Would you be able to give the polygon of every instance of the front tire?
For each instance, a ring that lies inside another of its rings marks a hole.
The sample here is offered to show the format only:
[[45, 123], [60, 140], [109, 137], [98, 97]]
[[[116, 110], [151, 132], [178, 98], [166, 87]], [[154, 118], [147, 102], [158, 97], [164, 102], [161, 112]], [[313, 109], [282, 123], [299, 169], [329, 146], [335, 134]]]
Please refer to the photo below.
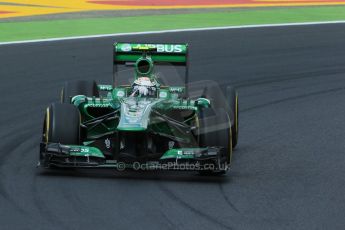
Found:
[[228, 86], [226, 89], [226, 97], [228, 105], [228, 113], [230, 117], [231, 122], [232, 140], [232, 147], [235, 148], [238, 142], [239, 120], [238, 101], [238, 94], [234, 87]]
[[47, 143], [49, 142], [54, 143], [58, 143], [70, 145], [76, 145], [80, 144], [80, 114], [78, 109], [74, 105], [68, 104], [57, 103], [53, 103], [48, 107], [46, 112], [44, 125], [43, 136], [43, 141]]
[[238, 137], [239, 129], [238, 122], [239, 118], [238, 107], [238, 94], [235, 88], [231, 86], [226, 87], [226, 92], [225, 97], [218, 85], [214, 84], [209, 84], [211, 85], [205, 86], [203, 92], [202, 97], [209, 99], [211, 102], [211, 107], [215, 109], [224, 109], [228, 114], [230, 119], [231, 125], [232, 148], [235, 148], [238, 142]]
[[206, 108], [200, 111], [199, 129], [199, 147], [222, 147], [221, 153], [217, 163], [219, 163], [222, 167], [221, 169], [213, 171], [201, 170], [200, 174], [205, 175], [212, 174], [210, 175], [219, 174], [224, 174], [228, 171], [225, 169], [225, 165], [230, 164], [232, 155], [232, 144], [230, 122], [227, 112], [222, 108], [215, 109], [211, 108]]
[[[47, 108], [44, 121], [43, 127], [42, 138], [42, 142], [47, 143], [57, 143], [71, 145], [78, 145], [81, 143], [80, 132], [80, 115], [79, 111], [75, 106], [71, 104], [53, 103]], [[47, 169], [52, 167], [47, 159], [46, 160], [40, 151], [39, 160], [39, 165], [40, 165]]]

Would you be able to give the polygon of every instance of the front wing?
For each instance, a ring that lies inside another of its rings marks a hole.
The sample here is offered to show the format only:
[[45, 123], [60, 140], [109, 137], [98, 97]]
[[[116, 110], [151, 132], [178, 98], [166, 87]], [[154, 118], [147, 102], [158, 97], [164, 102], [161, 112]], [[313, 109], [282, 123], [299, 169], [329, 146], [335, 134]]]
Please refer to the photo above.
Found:
[[40, 143], [40, 158], [38, 166], [46, 168], [53, 166], [57, 167], [80, 168], [112, 168], [120, 170], [128, 169], [149, 170], [187, 170], [191, 171], [210, 170], [228, 170], [228, 165], [223, 163], [221, 156], [222, 154], [223, 148], [219, 147], [197, 148], [187, 148], [171, 149], [164, 153], [161, 157], [154, 161], [141, 162], [122, 162], [115, 159], [106, 159], [102, 151], [95, 147], [71, 145], [65, 145], [57, 143]]

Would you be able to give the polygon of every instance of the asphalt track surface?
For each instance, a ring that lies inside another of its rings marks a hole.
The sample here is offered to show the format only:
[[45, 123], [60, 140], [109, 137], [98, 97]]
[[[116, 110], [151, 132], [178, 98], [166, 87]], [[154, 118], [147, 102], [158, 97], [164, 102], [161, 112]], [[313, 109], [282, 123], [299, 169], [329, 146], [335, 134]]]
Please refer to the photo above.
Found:
[[[77, 40], [17, 45], [0, 46], [1, 105], [0, 116], [0, 229], [194, 229], [343, 229], [345, 225], [345, 134], [344, 130], [345, 96], [345, 24], [331, 25], [260, 28], [151, 35]], [[240, 98], [240, 141], [234, 155], [232, 169], [225, 177], [201, 177], [194, 173], [164, 172], [117, 172], [113, 170], [40, 173], [36, 168], [44, 109], [53, 101], [57, 101], [64, 81], [71, 79], [96, 79], [100, 82], [110, 82], [112, 67], [112, 43], [116, 41], [189, 42], [191, 49], [191, 80], [212, 79], [223, 85], [232, 84], [238, 87]]]

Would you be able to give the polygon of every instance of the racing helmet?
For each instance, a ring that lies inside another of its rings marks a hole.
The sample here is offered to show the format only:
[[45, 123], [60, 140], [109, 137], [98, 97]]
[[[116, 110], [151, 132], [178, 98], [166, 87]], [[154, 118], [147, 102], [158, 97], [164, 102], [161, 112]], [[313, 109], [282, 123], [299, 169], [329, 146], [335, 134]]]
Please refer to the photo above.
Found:
[[144, 57], [140, 58], [136, 61], [135, 66], [136, 74], [136, 78], [132, 86], [132, 95], [149, 96], [155, 96], [157, 93], [158, 84], [154, 78], [153, 71], [153, 63], [150, 57]]

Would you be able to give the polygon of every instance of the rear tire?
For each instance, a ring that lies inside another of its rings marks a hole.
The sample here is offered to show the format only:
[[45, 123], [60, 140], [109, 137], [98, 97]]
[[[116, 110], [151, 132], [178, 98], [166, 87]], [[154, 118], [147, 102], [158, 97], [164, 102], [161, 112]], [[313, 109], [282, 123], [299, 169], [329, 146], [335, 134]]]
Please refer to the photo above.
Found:
[[[218, 146], [223, 147], [222, 152], [218, 161], [223, 167], [231, 162], [232, 150], [232, 144], [230, 122], [227, 112], [222, 108], [215, 109], [211, 108], [205, 108], [200, 112], [199, 129], [199, 147], [216, 147]], [[228, 171], [224, 168], [214, 171], [202, 170], [199, 174], [205, 175], [224, 174]]]
[[75, 81], [72, 81], [66, 82], [62, 90], [61, 95], [61, 102], [64, 103], [69, 103], [71, 102], [71, 98], [77, 95], [84, 95], [88, 97], [99, 97], [99, 93], [97, 85], [95, 81], [91, 80], [79, 80]]

